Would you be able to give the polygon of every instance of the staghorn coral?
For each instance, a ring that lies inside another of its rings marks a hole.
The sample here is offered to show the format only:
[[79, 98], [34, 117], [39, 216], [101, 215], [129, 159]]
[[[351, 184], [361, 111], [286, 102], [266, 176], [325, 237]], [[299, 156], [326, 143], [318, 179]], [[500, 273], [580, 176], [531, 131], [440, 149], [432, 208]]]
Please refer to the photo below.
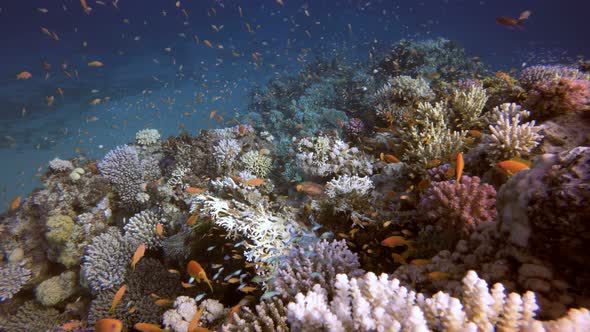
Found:
[[496, 218], [495, 201], [496, 192], [493, 186], [480, 182], [479, 177], [462, 176], [460, 184], [453, 180], [441, 182], [433, 182], [424, 195], [421, 200], [418, 207], [418, 211], [425, 211], [425, 218], [431, 222], [434, 222], [439, 230], [454, 233], [460, 233], [465, 236], [470, 235], [480, 224], [490, 222]]
[[488, 97], [485, 89], [479, 85], [475, 84], [469, 87], [467, 91], [463, 91], [459, 89], [456, 89], [451, 102], [453, 114], [451, 121], [455, 126], [456, 128], [463, 129], [473, 129], [482, 127], [484, 123], [484, 119], [482, 112], [486, 104]]
[[270, 332], [286, 332], [291, 331], [287, 322], [287, 309], [282, 300], [277, 297], [272, 298], [272, 299], [260, 302], [259, 304], [255, 306], [255, 311], [247, 307], [243, 307], [242, 312], [234, 314], [231, 322], [225, 324], [221, 327], [221, 331], [226, 332], [257, 332], [261, 331]]
[[492, 331], [496, 329], [500, 331], [561, 331], [555, 327], [582, 330], [590, 328], [590, 312], [585, 309], [571, 309], [567, 316], [557, 321], [543, 322], [535, 320], [535, 312], [538, 308], [534, 293], [529, 291], [522, 295], [515, 293], [506, 294], [502, 284], [496, 283], [490, 291], [485, 280], [479, 278], [474, 271], [469, 271], [463, 279], [463, 291], [458, 299], [440, 291], [430, 298], [402, 287], [397, 279], [389, 279], [389, 275], [383, 274], [379, 277], [370, 272], [359, 278], [349, 279], [346, 275], [340, 274], [336, 277], [336, 293], [331, 299], [318, 284], [306, 295], [299, 293], [295, 301], [288, 304], [288, 320], [292, 329], [299, 331], [316, 331], [325, 329], [331, 331], [440, 331]]
[[163, 227], [167, 225], [167, 221], [161, 217], [158, 213], [150, 210], [145, 210], [136, 214], [127, 221], [124, 227], [124, 239], [128, 242], [136, 245], [144, 243], [148, 249], [156, 249], [162, 246], [162, 238], [157, 234], [156, 227], [157, 224], [161, 224]]
[[112, 288], [124, 282], [125, 274], [130, 261], [132, 254], [135, 249], [131, 244], [126, 241], [118, 230], [111, 228], [106, 232], [93, 238], [92, 242], [88, 247], [82, 263], [81, 272], [81, 278], [93, 293]]
[[485, 136], [482, 144], [486, 148], [490, 161], [498, 161], [518, 157], [527, 157], [540, 142], [543, 137], [537, 133], [541, 129], [535, 126], [535, 121], [521, 123], [522, 119], [528, 116], [530, 113], [514, 103], [506, 103], [494, 108], [491, 116], [489, 128], [492, 134]]
[[271, 171], [272, 167], [272, 159], [262, 154], [258, 151], [249, 151], [242, 155], [241, 159], [242, 165], [246, 171], [247, 171], [258, 177], [263, 178]]
[[144, 129], [139, 131], [138, 131], [135, 136], [137, 144], [143, 146], [149, 146], [154, 145], [159, 141], [161, 136], [158, 130], [156, 129]]
[[135, 148], [124, 145], [116, 148], [107, 153], [103, 159], [98, 165], [100, 171], [113, 185], [118, 195], [123, 206], [127, 208], [136, 209], [141, 206], [145, 200], [145, 185], [148, 180], [157, 178], [159, 173], [159, 168], [156, 161], [150, 158], [146, 159], [140, 161], [138, 153]]
[[350, 147], [340, 139], [327, 136], [318, 136], [316, 137], [308, 137], [302, 138], [296, 142], [295, 147], [296, 154], [295, 159], [296, 165], [303, 172], [312, 176], [327, 176], [335, 174], [347, 174], [372, 175], [373, 167], [371, 159], [355, 147]]
[[57, 276], [55, 276], [46, 280], [39, 284], [35, 290], [35, 294], [38, 301], [46, 307], [53, 306], [63, 301], [74, 294], [78, 288], [78, 277], [76, 273], [72, 271], [67, 271]]
[[32, 275], [30, 270], [20, 266], [13, 264], [8, 264], [0, 267], [0, 302], [6, 301], [11, 299], [15, 294], [19, 292], [22, 287], [31, 279]]
[[66, 321], [65, 317], [56, 310], [52, 308], [45, 308], [33, 301], [27, 301], [19, 307], [15, 314], [5, 317], [0, 317], [0, 330], [7, 332], [38, 331], [46, 331]]
[[357, 255], [349, 250], [346, 244], [345, 240], [328, 242], [324, 240], [313, 243], [305, 249], [301, 247], [292, 249], [282, 262], [279, 269], [276, 272], [275, 278], [269, 283], [269, 288], [277, 290], [287, 299], [292, 300], [297, 293], [305, 293], [310, 290], [314, 284], [320, 284], [322, 288], [326, 290], [329, 295], [333, 293], [335, 278], [337, 274], [345, 274], [350, 277], [357, 277], [365, 273], [360, 267]]

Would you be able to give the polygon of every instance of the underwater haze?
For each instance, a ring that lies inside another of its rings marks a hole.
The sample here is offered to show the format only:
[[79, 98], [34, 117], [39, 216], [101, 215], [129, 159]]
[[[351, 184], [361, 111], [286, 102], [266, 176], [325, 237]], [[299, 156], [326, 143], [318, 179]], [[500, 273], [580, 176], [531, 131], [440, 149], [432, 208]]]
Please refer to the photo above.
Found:
[[590, 238], [590, 44], [587, 36], [590, 1], [426, 0], [255, 0], [26, 0], [0, 2], [0, 157], [2, 164], [0, 191], [0, 331], [493, 331], [590, 331], [590, 272], [585, 245]]

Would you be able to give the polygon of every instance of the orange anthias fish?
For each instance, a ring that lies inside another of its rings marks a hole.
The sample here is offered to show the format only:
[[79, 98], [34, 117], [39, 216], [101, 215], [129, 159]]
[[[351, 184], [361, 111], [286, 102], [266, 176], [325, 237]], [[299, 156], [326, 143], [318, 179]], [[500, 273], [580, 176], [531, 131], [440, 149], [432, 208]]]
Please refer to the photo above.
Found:
[[131, 265], [134, 271], [136, 265], [143, 256], [144, 256], [146, 248], [146, 245], [142, 243], [142, 244], [139, 245], [135, 252], [133, 256]]
[[84, 12], [89, 15], [91, 10], [90, 6], [89, 8], [86, 1], [87, 0], [80, 0], [81, 5]]
[[186, 188], [185, 191], [186, 192], [190, 194], [199, 194], [204, 192], [204, 190], [203, 189], [189, 186], [189, 187]]
[[254, 297], [250, 295], [246, 295], [242, 300], [241, 299], [239, 303], [232, 307], [228, 315], [229, 321], [230, 323], [233, 319], [233, 315], [239, 311], [241, 307], [248, 304], [254, 300]]
[[213, 288], [209, 279], [208, 279], [205, 271], [199, 263], [193, 260], [192, 260], [188, 263], [187, 268], [187, 270], [188, 274], [198, 282], [203, 281], [207, 283], [213, 293]]
[[188, 225], [192, 225], [197, 221], [199, 216], [197, 214], [193, 214], [195, 215], [192, 215], [187, 219], [186, 224]]
[[187, 332], [204, 332], [211, 331], [206, 328], [202, 327], [199, 327], [199, 322], [203, 312], [204, 308], [205, 307], [201, 307], [193, 317], [190, 322], [187, 329]]
[[506, 16], [504, 16], [496, 17], [496, 22], [501, 25], [509, 27], [517, 27], [521, 29], [524, 22], [530, 17], [532, 13], [530, 10], [527, 10], [522, 12], [519, 16], [519, 18], [514, 18]]
[[404, 237], [400, 236], [392, 236], [388, 237], [382, 241], [381, 240], [381, 245], [386, 247], [393, 248], [401, 246], [408, 245], [409, 243]]
[[457, 155], [456, 166], [456, 179], [458, 183], [460, 182], [462, 174], [464, 167], [464, 161], [463, 156], [461, 152], [460, 151]]
[[306, 181], [299, 183], [296, 187], [297, 192], [302, 192], [310, 196], [314, 196], [321, 195], [324, 191], [324, 186], [321, 185], [314, 182]]
[[24, 80], [28, 79], [32, 77], [32, 74], [30, 72], [26, 71], [23, 71], [16, 75], [17, 80]]
[[427, 274], [428, 279], [429, 279], [433, 281], [445, 279], [448, 279], [450, 276], [450, 274], [446, 272], [436, 271], [435, 271]]
[[158, 237], [162, 238], [163, 236], [163, 225], [161, 223], [157, 223], [159, 224], [156, 224], [156, 232], [158, 236]]
[[117, 319], [109, 318], [105, 318], [98, 320], [95, 325], [95, 332], [121, 332], [123, 328], [123, 325], [121, 321]]
[[383, 157], [383, 159], [389, 163], [398, 163], [401, 161], [398, 158], [390, 154], [385, 154]]
[[15, 210], [20, 206], [22, 198], [20, 197], [22, 196], [16, 196], [11, 202], [9, 207], [11, 211]]
[[105, 65], [100, 61], [92, 61], [88, 63], [88, 66], [91, 67], [101, 67]]
[[147, 323], [137, 323], [132, 327], [135, 329], [142, 332], [164, 332], [164, 330], [158, 325]]
[[253, 186], [255, 187], [260, 186], [265, 183], [264, 179], [258, 178], [254, 178], [249, 180], [244, 184], [247, 186]]
[[110, 313], [113, 313], [117, 305], [120, 301], [124, 294], [126, 290], [127, 285], [122, 285], [116, 293], [112, 301], [112, 304], [110, 308]]
[[508, 176], [511, 176], [519, 172], [530, 168], [530, 163], [524, 160], [520, 160], [515, 158], [513, 159], [507, 160], [497, 163], [496, 168], [498, 171]]

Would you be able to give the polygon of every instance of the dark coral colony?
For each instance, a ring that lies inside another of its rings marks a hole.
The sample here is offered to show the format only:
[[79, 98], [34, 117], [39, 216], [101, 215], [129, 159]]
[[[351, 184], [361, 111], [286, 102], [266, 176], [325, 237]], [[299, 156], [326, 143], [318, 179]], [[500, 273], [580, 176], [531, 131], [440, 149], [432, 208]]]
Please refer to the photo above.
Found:
[[235, 126], [164, 138], [154, 128], [138, 131], [135, 142], [116, 147], [98, 161], [82, 158], [50, 160], [41, 187], [2, 214], [0, 228], [0, 331], [9, 331], [414, 331], [590, 331], [590, 271], [586, 245], [590, 239], [590, 73], [581, 65], [537, 65], [510, 72], [491, 71], [447, 39], [422, 41], [402, 40], [371, 62], [349, 66], [337, 58], [313, 62], [296, 75], [272, 80], [251, 93], [248, 111]]

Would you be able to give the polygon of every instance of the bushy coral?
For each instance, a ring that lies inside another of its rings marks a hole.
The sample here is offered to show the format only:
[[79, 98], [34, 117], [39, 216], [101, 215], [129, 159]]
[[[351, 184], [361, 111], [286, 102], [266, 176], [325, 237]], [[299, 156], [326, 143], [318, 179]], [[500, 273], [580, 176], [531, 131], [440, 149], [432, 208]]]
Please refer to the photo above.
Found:
[[382, 88], [381, 88], [376, 92], [375, 97], [378, 102], [386, 100], [392, 103], [403, 105], [411, 105], [421, 101], [427, 101], [434, 98], [434, 93], [431, 89], [428, 82], [424, 79], [420, 77], [418, 78], [412, 78], [411, 76], [401, 75], [389, 79]]
[[327, 176], [335, 174], [351, 174], [368, 175], [372, 174], [373, 168], [371, 159], [355, 147], [351, 147], [339, 139], [328, 136], [318, 136], [316, 137], [308, 137], [302, 138], [296, 142], [295, 147], [296, 154], [295, 159], [297, 166], [305, 173], [312, 176]]
[[78, 277], [76, 273], [72, 271], [66, 271], [66, 272], [48, 279], [39, 284], [35, 290], [35, 294], [38, 301], [45, 306], [53, 306], [63, 301], [74, 294], [78, 288]]
[[261, 178], [266, 177], [272, 168], [272, 159], [262, 154], [258, 151], [249, 151], [242, 155], [241, 160], [243, 166], [245, 170]]
[[137, 144], [143, 146], [150, 146], [155, 144], [159, 141], [161, 136], [160, 135], [159, 131], [156, 129], [144, 129], [137, 132], [135, 137], [136, 139]]
[[348, 136], [352, 138], [355, 138], [363, 134], [366, 128], [364, 123], [361, 119], [357, 118], [351, 118], [345, 125], [345, 129]]
[[221, 327], [221, 331], [226, 332], [256, 332], [260, 331], [271, 332], [289, 332], [290, 330], [287, 320], [287, 309], [282, 300], [275, 296], [273, 299], [261, 302], [255, 306], [255, 310], [253, 310], [248, 307], [243, 308], [242, 312], [234, 314], [231, 321], [225, 324]]
[[92, 292], [96, 293], [103, 290], [112, 288], [124, 282], [125, 274], [134, 250], [131, 244], [126, 241], [118, 230], [112, 228], [108, 231], [98, 236], [94, 237], [86, 252], [81, 269], [81, 277], [84, 283], [89, 287]]
[[532, 117], [538, 119], [545, 119], [569, 112], [578, 111], [586, 111], [590, 110], [590, 80], [582, 79], [577, 79], [570, 77], [563, 77], [557, 80], [549, 80], [534, 85], [528, 93], [528, 97], [525, 103], [527, 107], [531, 112]]
[[339, 331], [386, 331], [390, 330], [427, 331], [435, 330], [448, 331], [491, 331], [495, 329], [506, 331], [530, 330], [535, 331], [562, 331], [556, 327], [582, 330], [590, 328], [590, 312], [585, 309], [572, 309], [566, 317], [554, 322], [542, 322], [535, 319], [535, 312], [538, 308], [534, 293], [529, 291], [522, 295], [511, 293], [506, 295], [502, 284], [495, 284], [490, 291], [485, 280], [479, 278], [474, 271], [469, 271], [463, 280], [463, 291], [459, 299], [442, 292], [429, 297], [402, 287], [397, 279], [389, 279], [389, 275], [383, 274], [379, 277], [370, 272], [359, 278], [350, 278], [340, 273], [335, 284], [336, 290], [334, 297], [329, 297], [324, 289], [317, 285], [306, 295], [300, 293], [296, 296], [296, 300], [288, 305], [288, 319], [292, 329], [299, 331], [316, 331], [320, 330]]
[[493, 186], [481, 182], [478, 177], [462, 176], [460, 183], [452, 180], [441, 182], [433, 182], [424, 195], [421, 200], [418, 209], [424, 211], [426, 219], [436, 224], [441, 231], [449, 231], [453, 233], [460, 233], [464, 235], [469, 235], [475, 230], [478, 225], [495, 220], [496, 215], [495, 202], [496, 191]]
[[15, 294], [19, 292], [24, 285], [31, 279], [32, 275], [30, 270], [20, 266], [13, 264], [8, 264], [0, 267], [0, 302], [6, 301], [11, 299]]
[[452, 105], [453, 117], [451, 121], [457, 128], [464, 129], [474, 129], [482, 127], [485, 122], [482, 112], [488, 99], [488, 96], [485, 89], [479, 85], [475, 84], [469, 87], [466, 91], [455, 89], [451, 104]]
[[145, 244], [148, 249], [155, 249], [160, 247], [162, 243], [162, 238], [158, 234], [156, 229], [158, 223], [163, 227], [167, 226], [167, 221], [164, 219], [157, 213], [151, 210], [145, 210], [136, 214], [127, 221], [124, 227], [125, 234], [124, 235], [125, 241], [138, 245], [139, 244]]
[[55, 158], [49, 162], [49, 167], [52, 171], [57, 172], [63, 172], [70, 171], [74, 169], [74, 166], [72, 162], [68, 160], [63, 160], [59, 158]]
[[110, 180], [119, 196], [121, 202], [124, 207], [135, 209], [143, 204], [146, 194], [144, 191], [146, 182], [159, 176], [160, 171], [156, 160], [149, 158], [141, 160], [136, 149], [127, 145], [123, 145], [111, 150], [98, 165], [99, 170], [104, 176]]
[[235, 160], [241, 151], [242, 147], [240, 142], [238, 140], [231, 138], [221, 138], [213, 148], [214, 152], [215, 159], [218, 166], [224, 168], [231, 169], [232, 166]]
[[312, 244], [306, 248], [301, 247], [292, 249], [282, 262], [279, 269], [276, 272], [275, 278], [270, 282], [269, 287], [278, 291], [285, 296], [291, 299], [298, 293], [305, 293], [310, 290], [314, 284], [319, 284], [332, 296], [336, 274], [345, 274], [350, 277], [356, 277], [363, 274], [357, 255], [349, 250], [344, 240], [330, 242], [323, 240]]
[[372, 180], [368, 176], [360, 177], [356, 175], [351, 175], [345, 174], [330, 180], [325, 187], [325, 193], [329, 199], [321, 201], [322, 205], [331, 209], [333, 214], [343, 213], [350, 217], [353, 222], [358, 223], [362, 220], [367, 221], [372, 221], [362, 213], [367, 210], [369, 206], [369, 201], [370, 195], [374, 187]]
[[535, 126], [535, 121], [527, 122], [522, 122], [530, 113], [514, 103], [509, 104], [505, 103], [494, 109], [491, 115], [489, 128], [492, 134], [484, 136], [483, 146], [484, 145], [491, 161], [499, 161], [516, 157], [528, 157], [534, 148], [538, 146], [542, 138], [537, 132], [541, 129]]

